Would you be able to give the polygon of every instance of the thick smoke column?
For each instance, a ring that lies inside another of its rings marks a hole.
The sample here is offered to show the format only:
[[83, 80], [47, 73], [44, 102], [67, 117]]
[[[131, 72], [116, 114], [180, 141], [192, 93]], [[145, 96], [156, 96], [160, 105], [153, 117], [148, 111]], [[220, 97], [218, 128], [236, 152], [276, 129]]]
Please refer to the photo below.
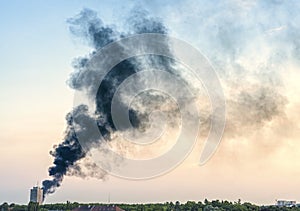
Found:
[[[106, 26], [94, 11], [86, 9], [75, 17], [69, 20], [71, 34], [84, 39], [94, 50], [87, 56], [75, 59], [73, 63], [75, 71], [71, 74], [68, 84], [72, 89], [83, 91], [88, 95], [96, 90], [95, 109], [82, 104], [74, 108], [67, 116], [67, 127], [63, 142], [55, 147], [51, 153], [54, 158], [54, 165], [49, 168], [49, 174], [53, 179], [43, 181], [44, 194], [49, 194], [54, 192], [60, 185], [65, 175], [93, 176], [93, 169], [91, 174], [84, 172], [80, 163], [88, 157], [89, 150], [101, 142], [111, 141], [117, 132], [123, 132], [129, 130], [126, 126], [116, 129], [112, 119], [111, 104], [114, 94], [119, 86], [128, 77], [146, 68], [158, 69], [169, 72], [185, 81], [199, 93], [199, 106], [206, 106], [200, 113], [201, 122], [204, 130], [209, 131], [211, 117], [209, 107], [205, 103], [200, 93], [198, 85], [172, 60], [161, 56], [151, 55], [127, 59], [113, 67], [102, 81], [100, 87], [96, 87], [95, 83], [104, 73], [89, 68], [90, 60], [102, 47], [119, 39], [136, 34], [147, 33], [156, 33], [167, 34], [167, 28], [158, 20], [151, 17], [144, 11], [135, 10], [127, 20], [126, 31], [118, 31], [115, 26]], [[223, 18], [217, 21], [221, 25], [216, 33], [216, 37], [209, 36], [216, 28], [205, 30], [198, 36], [208, 36], [208, 44], [216, 45], [209, 48], [212, 55], [208, 55], [217, 69], [223, 83], [227, 104], [227, 123], [225, 133], [225, 138], [232, 138], [243, 135], [260, 128], [277, 118], [285, 115], [287, 100], [278, 87], [280, 86], [279, 73], [271, 72], [266, 68], [273, 64], [277, 65], [280, 61], [271, 57], [266, 59], [266, 66], [257, 65], [253, 68], [248, 68], [238, 63], [235, 59], [238, 55], [240, 45], [235, 36], [230, 36], [230, 27], [236, 27], [222, 22]], [[132, 126], [139, 130], [143, 130], [149, 126], [149, 115], [143, 108], [145, 103], [142, 99], [129, 107], [129, 115]], [[167, 101], [165, 96], [150, 92], [148, 97], [155, 102], [151, 107], [157, 107]], [[96, 123], [104, 139], [99, 141], [89, 130], [89, 125]], [[174, 117], [169, 121], [174, 122], [180, 112], [168, 105], [167, 116]], [[78, 135], [88, 137], [83, 146], [79, 144]], [[248, 32], [248, 30], [242, 30], [243, 25], [241, 22], [237, 31]], [[123, 101], [117, 104], [124, 107], [127, 102]], [[84, 165], [87, 169], [95, 164]], [[170, 49], [167, 42], [163, 48]], [[146, 83], [152, 78], [146, 78], [144, 82]], [[242, 34], [237, 36], [239, 38], [246, 37]], [[105, 173], [96, 176], [101, 178]], [[206, 17], [200, 20], [206, 21]], [[230, 19], [229, 23], [234, 22]]]
[[57, 146], [54, 147], [54, 151], [49, 152], [55, 158], [53, 164], [55, 165], [49, 168], [49, 175], [54, 178], [51, 180], [47, 180], [43, 181], [43, 188], [44, 194], [54, 193], [56, 187], [59, 187], [62, 181], [65, 174], [66, 174], [70, 167], [74, 167], [75, 163], [80, 159], [84, 157], [85, 155], [79, 143], [75, 133], [74, 126], [74, 117], [83, 114], [86, 110], [86, 108], [82, 106], [83, 107], [78, 107], [66, 116], [67, 126], [65, 137], [65, 140]]
[[[83, 38], [96, 50], [88, 56], [75, 59], [73, 64], [75, 71], [71, 76], [68, 82], [71, 88], [78, 90], [86, 90], [89, 94], [89, 90], [96, 89], [98, 90], [96, 98], [96, 111], [92, 114], [89, 113], [89, 107], [82, 104], [66, 115], [67, 125], [63, 142], [56, 146], [50, 153], [54, 158], [53, 166], [49, 168], [49, 174], [53, 179], [43, 181], [44, 195], [49, 194], [54, 192], [60, 185], [65, 175], [72, 174], [73, 171], [77, 175], [82, 175], [80, 166], [78, 165], [78, 161], [85, 157], [86, 153], [80, 144], [77, 137], [79, 133], [85, 133], [88, 138], [85, 142], [85, 149], [90, 149], [94, 143], [111, 140], [111, 135], [116, 129], [113, 123], [111, 113], [111, 103], [114, 93], [119, 85], [129, 76], [141, 70], [142, 66], [147, 66], [159, 68], [166, 71], [176, 71], [172, 67], [172, 60], [159, 56], [148, 56], [145, 58], [130, 58], [118, 64], [107, 74], [99, 87], [93, 87], [93, 82], [99, 78], [100, 71], [89, 71], [87, 65], [93, 55], [102, 47], [116, 40], [132, 34], [147, 33], [167, 33], [166, 27], [159, 21], [153, 18], [149, 17], [147, 13], [143, 11], [135, 11], [129, 19], [129, 32], [120, 33], [112, 26], [105, 26], [94, 11], [85, 8], [80, 14], [73, 18], [68, 20], [70, 27], [70, 31], [75, 35]], [[132, 125], [137, 128], [145, 127], [145, 121], [147, 122], [149, 116], [131, 108], [129, 114]], [[89, 133], [87, 125], [94, 123], [96, 120], [99, 130], [106, 140], [98, 140]], [[151, 98], [157, 98], [154, 93]], [[160, 98], [160, 102], [164, 101], [164, 98]], [[126, 131], [126, 128], [121, 129]]]

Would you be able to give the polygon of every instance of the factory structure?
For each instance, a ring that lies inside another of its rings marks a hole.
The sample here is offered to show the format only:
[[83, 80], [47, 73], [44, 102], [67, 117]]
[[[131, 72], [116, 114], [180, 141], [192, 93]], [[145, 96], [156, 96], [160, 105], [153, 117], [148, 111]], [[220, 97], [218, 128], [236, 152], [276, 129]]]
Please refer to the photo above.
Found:
[[72, 210], [73, 211], [126, 211], [117, 206], [113, 205], [99, 205], [95, 206], [90, 205], [86, 206], [79, 206], [79, 207]]
[[42, 204], [43, 200], [43, 189], [38, 186], [33, 187], [30, 191], [30, 202], [37, 202], [38, 204]]
[[278, 207], [300, 207], [300, 204], [297, 204], [295, 200], [276, 200], [276, 204], [274, 204]]

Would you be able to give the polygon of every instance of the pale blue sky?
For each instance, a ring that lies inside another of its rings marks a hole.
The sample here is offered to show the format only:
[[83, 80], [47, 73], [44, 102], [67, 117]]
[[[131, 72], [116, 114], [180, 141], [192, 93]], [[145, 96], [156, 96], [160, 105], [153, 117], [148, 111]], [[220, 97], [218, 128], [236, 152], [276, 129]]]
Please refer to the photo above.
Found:
[[[275, 92], [285, 96], [288, 102], [284, 111], [285, 117], [273, 117], [268, 126], [257, 129], [255, 133], [251, 133], [246, 128], [239, 134], [225, 137], [218, 152], [208, 164], [202, 167], [196, 166], [201, 147], [196, 148], [191, 157], [183, 165], [167, 175], [152, 180], [142, 181], [130, 181], [111, 177], [105, 182], [94, 179], [85, 180], [77, 178], [66, 177], [62, 186], [55, 194], [48, 197], [46, 202], [77, 201], [106, 201], [110, 191], [112, 201], [125, 202], [138, 202], [176, 200], [199, 200], [216, 198], [234, 200], [240, 199], [258, 203], [273, 203], [276, 198], [294, 199], [300, 202], [299, 179], [300, 160], [299, 151], [299, 124], [297, 120], [299, 116], [299, 76], [300, 30], [299, 1], [251, 1], [232, 0], [228, 1], [199, 1], [195, 0], [157, 1], [139, 1], [138, 6], [149, 10], [150, 14], [162, 19], [172, 34], [191, 43], [205, 53], [219, 74], [229, 99], [229, 112], [234, 110], [234, 90], [243, 90], [261, 85], [271, 87]], [[1, 0], [0, 5], [0, 24], [1, 28], [0, 39], [0, 129], [0, 165], [1, 169], [0, 194], [0, 203], [4, 201], [20, 203], [28, 203], [29, 190], [36, 182], [47, 178], [47, 168], [52, 164], [52, 159], [48, 153], [52, 146], [60, 142], [65, 126], [65, 114], [72, 108], [73, 92], [65, 83], [72, 69], [71, 64], [73, 58], [87, 54], [91, 49], [70, 35], [66, 19], [74, 16], [86, 7], [95, 10], [104, 21], [122, 28], [122, 22], [132, 7], [136, 6], [136, 1], [109, 0], [105, 1], [75, 1]], [[231, 117], [238, 122], [240, 117], [233, 115]]]

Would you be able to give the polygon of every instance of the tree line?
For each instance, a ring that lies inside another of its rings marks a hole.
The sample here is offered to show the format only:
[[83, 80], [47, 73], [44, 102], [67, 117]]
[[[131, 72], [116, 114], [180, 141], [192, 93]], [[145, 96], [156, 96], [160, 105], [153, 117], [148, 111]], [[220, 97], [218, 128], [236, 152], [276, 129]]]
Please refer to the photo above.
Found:
[[[259, 206], [248, 202], [242, 203], [239, 199], [237, 202], [221, 201], [217, 200], [209, 201], [205, 198], [204, 202], [198, 201], [200, 202], [189, 201], [185, 203], [181, 203], [178, 201], [174, 203], [173, 202], [159, 203], [135, 204], [113, 204], [127, 211], [280, 211], [287, 211], [296, 210], [300, 211], [300, 207], [293, 207], [289, 208], [285, 207], [269, 206]], [[106, 205], [108, 204], [95, 203], [91, 203], [85, 204], [76, 202], [72, 202], [67, 201], [66, 203], [45, 204], [41, 205], [35, 202], [31, 202], [27, 205], [9, 204], [5, 202], [0, 206], [0, 211], [44, 211], [55, 210], [70, 211], [76, 208], [81, 205]]]

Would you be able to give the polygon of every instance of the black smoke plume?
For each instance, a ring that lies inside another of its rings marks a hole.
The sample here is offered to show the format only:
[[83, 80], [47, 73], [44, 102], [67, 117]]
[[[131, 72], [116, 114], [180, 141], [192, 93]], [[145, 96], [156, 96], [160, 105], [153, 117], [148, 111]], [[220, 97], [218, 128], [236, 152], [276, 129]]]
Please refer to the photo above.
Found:
[[[73, 66], [75, 70], [71, 75], [68, 83], [71, 88], [77, 90], [87, 90], [98, 89], [96, 99], [96, 110], [91, 116], [88, 112], [88, 106], [82, 104], [66, 115], [67, 125], [63, 142], [56, 146], [50, 153], [54, 158], [53, 166], [49, 167], [49, 175], [52, 179], [43, 181], [43, 185], [44, 195], [53, 193], [61, 184], [65, 175], [72, 174], [73, 171], [80, 171], [80, 167], [76, 164], [86, 156], [86, 151], [84, 151], [78, 140], [78, 133], [86, 133], [85, 147], [88, 149], [95, 143], [101, 141], [110, 141], [111, 135], [116, 129], [113, 123], [111, 113], [111, 104], [112, 98], [118, 86], [129, 76], [141, 70], [141, 60], [146, 61], [149, 66], [159, 68], [168, 71], [175, 71], [172, 67], [172, 60], [159, 56], [147, 56], [147, 58], [132, 58], [125, 60], [114, 67], [105, 77], [99, 87], [93, 87], [101, 72], [90, 71], [87, 66], [90, 60], [97, 51], [104, 46], [116, 40], [133, 34], [148, 33], [159, 33], [166, 34], [168, 29], [157, 19], [151, 17], [144, 11], [133, 11], [131, 15], [128, 19], [128, 26], [129, 31], [122, 33], [116, 30], [114, 26], [107, 26], [97, 16], [96, 12], [88, 9], [85, 9], [76, 16], [68, 20], [71, 33], [78, 37], [83, 38], [94, 50], [90, 55], [80, 58], [74, 59]], [[138, 111], [131, 108], [129, 112], [130, 120], [133, 126], [137, 128], [141, 126], [147, 117]], [[97, 122], [99, 130], [104, 138], [104, 140], [98, 140], [89, 133], [87, 125]], [[120, 102], [121, 107], [123, 102]], [[121, 129], [126, 131], [126, 128]]]
[[[95, 82], [102, 76], [103, 72], [88, 68], [89, 64], [99, 49], [108, 44], [133, 34], [148, 33], [156, 33], [167, 34], [168, 30], [160, 20], [152, 17], [145, 11], [135, 9], [128, 18], [125, 24], [127, 31], [118, 31], [116, 27], [104, 24], [93, 10], [85, 9], [76, 16], [68, 20], [71, 33], [92, 47], [93, 51], [89, 55], [75, 59], [73, 63], [74, 70], [68, 81], [70, 88], [88, 93], [96, 93], [95, 106], [93, 110], [86, 105], [80, 105], [74, 108], [66, 117], [67, 123], [64, 140], [49, 153], [54, 157], [53, 165], [49, 169], [49, 175], [52, 179], [43, 181], [44, 195], [53, 193], [60, 185], [65, 175], [86, 176], [93, 176], [93, 174], [83, 172], [80, 162], [87, 158], [89, 150], [101, 142], [110, 142], [117, 131], [112, 119], [111, 108], [112, 99], [119, 85], [131, 75], [147, 68], [157, 69], [167, 71], [187, 82], [186, 73], [181, 71], [172, 59], [154, 55], [150, 55], [127, 59], [118, 64], [107, 73], [98, 88]], [[226, 30], [232, 26], [221, 27], [217, 34], [221, 48], [214, 48], [210, 51], [217, 56], [209, 56], [216, 66], [222, 82], [227, 102], [227, 119], [225, 133], [226, 139], [244, 135], [257, 130], [278, 117], [284, 117], [286, 108], [287, 100], [278, 87], [280, 87], [276, 81], [277, 75], [272, 72], [265, 72], [264, 68], [259, 68], [257, 72], [251, 73], [247, 69], [237, 65], [234, 60], [238, 48], [235, 36], [231, 36]], [[129, 117], [133, 127], [143, 130], [149, 124], [149, 116], [141, 105], [129, 107]], [[200, 111], [200, 116], [203, 128], [209, 131], [210, 123], [210, 110], [205, 108]], [[165, 97], [156, 93], [148, 93], [150, 99], [158, 103], [150, 106], [155, 107], [162, 104], [166, 101]], [[99, 140], [88, 128], [96, 123], [104, 139]], [[179, 114], [178, 110], [172, 108], [167, 115], [174, 118]], [[193, 78], [188, 80], [188, 85], [196, 86]], [[88, 164], [83, 167], [95, 169], [95, 164]], [[78, 136], [86, 137], [84, 143], [79, 142]], [[205, 105], [199, 91], [199, 104]], [[118, 102], [118, 106], [126, 106], [127, 102]], [[128, 130], [125, 126], [118, 129], [122, 132]], [[268, 65], [273, 63], [273, 59], [267, 59]], [[163, 48], [169, 49], [168, 42]], [[209, 43], [219, 43], [213, 40]], [[249, 80], [245, 76], [251, 76]], [[223, 47], [227, 51], [222, 51]], [[228, 65], [225, 61], [230, 61]], [[100, 174], [98, 178], [104, 176]], [[241, 33], [240, 37], [245, 36]]]

